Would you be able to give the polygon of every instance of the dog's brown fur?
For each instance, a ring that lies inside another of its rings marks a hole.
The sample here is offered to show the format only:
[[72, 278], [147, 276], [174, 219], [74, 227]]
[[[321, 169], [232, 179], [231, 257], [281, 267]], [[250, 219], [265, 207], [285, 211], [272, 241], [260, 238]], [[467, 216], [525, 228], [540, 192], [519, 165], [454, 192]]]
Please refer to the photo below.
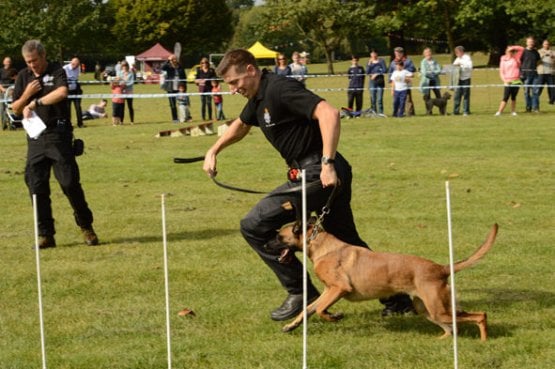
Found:
[[[429, 320], [440, 326], [445, 332], [442, 338], [452, 335], [452, 317], [449, 286], [447, 280], [450, 275], [450, 266], [438, 264], [417, 256], [389, 253], [375, 252], [368, 249], [347, 244], [323, 230], [319, 230], [315, 238], [308, 243], [308, 256], [313, 262], [316, 275], [325, 284], [325, 289], [319, 298], [307, 307], [307, 317], [316, 312], [325, 320], [334, 321], [342, 318], [342, 314], [331, 314], [326, 310], [343, 297], [350, 301], [359, 301], [387, 297], [399, 293], [405, 293], [412, 296], [415, 307], [419, 314], [425, 314]], [[457, 272], [474, 264], [486, 254], [494, 243], [498, 228], [496, 223], [492, 228], [485, 242], [468, 258], [454, 264], [454, 271]], [[457, 323], [472, 322], [478, 325], [482, 342], [487, 339], [487, 318], [485, 312], [472, 312], [456, 311]], [[302, 249], [303, 245], [302, 235], [294, 229], [293, 224], [280, 229], [277, 241], [290, 248]], [[283, 328], [285, 332], [291, 331], [303, 322], [303, 312], [296, 317], [294, 321]], [[315, 226], [309, 226], [309, 236], [313, 231]]]
[[426, 112], [429, 116], [433, 114], [433, 107], [436, 106], [438, 107], [441, 115], [446, 115], [446, 113], [447, 101], [451, 98], [451, 94], [449, 92], [445, 92], [442, 96], [441, 98], [432, 98], [428, 95], [424, 95], [424, 99], [426, 107]]

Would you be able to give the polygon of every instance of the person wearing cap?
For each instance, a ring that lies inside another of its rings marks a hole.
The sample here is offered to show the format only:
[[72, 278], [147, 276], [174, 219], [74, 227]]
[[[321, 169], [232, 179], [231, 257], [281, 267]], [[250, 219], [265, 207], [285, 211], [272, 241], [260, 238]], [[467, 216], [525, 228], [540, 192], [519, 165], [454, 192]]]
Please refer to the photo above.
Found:
[[463, 46], [456, 46], [454, 52], [455, 52], [456, 58], [453, 63], [454, 67], [458, 69], [458, 78], [453, 83], [457, 83], [454, 93], [454, 107], [453, 114], [456, 115], [460, 114], [461, 99], [463, 102], [463, 115], [470, 115], [470, 93], [471, 77], [473, 66], [472, 60], [468, 54], [466, 54]]
[[[414, 73], [416, 72], [416, 68], [414, 64], [411, 59], [407, 57], [403, 48], [401, 47], [394, 47], [394, 57], [391, 62], [388, 70], [389, 78], [389, 82], [392, 82], [391, 78], [392, 74], [396, 71], [398, 63], [402, 61], [404, 68], [407, 72]], [[414, 106], [412, 98], [411, 87], [409, 83], [408, 87], [405, 107], [405, 111], [404, 115], [407, 116], [414, 115]]]

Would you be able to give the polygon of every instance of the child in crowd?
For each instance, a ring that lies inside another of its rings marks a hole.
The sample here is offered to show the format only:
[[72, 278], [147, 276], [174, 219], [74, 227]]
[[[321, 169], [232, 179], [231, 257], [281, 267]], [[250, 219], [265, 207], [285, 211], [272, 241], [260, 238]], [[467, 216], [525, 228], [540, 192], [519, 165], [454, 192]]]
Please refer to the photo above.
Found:
[[404, 69], [404, 62], [399, 60], [396, 64], [396, 70], [392, 73], [391, 77], [392, 87], [392, 93], [394, 102], [393, 105], [393, 117], [404, 117], [405, 103], [407, 96], [408, 86], [414, 74]]
[[212, 80], [212, 88], [213, 98], [216, 110], [216, 119], [219, 120], [225, 120], [226, 118], [223, 112], [223, 98], [221, 94], [221, 88], [218, 80]]
[[355, 112], [360, 113], [362, 109], [363, 100], [363, 96], [365, 76], [365, 71], [363, 67], [358, 64], [359, 60], [359, 56], [353, 55], [352, 54], [351, 65], [347, 72], [349, 81], [347, 94], [348, 96], [348, 107], [351, 111], [356, 106]]
[[107, 100], [103, 99], [102, 98], [98, 104], [91, 104], [88, 109], [88, 110], [83, 113], [82, 118], [83, 120], [87, 120], [101, 118], [105, 118], [107, 117], [106, 108], [107, 104]]
[[183, 94], [187, 91], [185, 82], [180, 82], [178, 85], [178, 92], [184, 95], [180, 95], [176, 97], [177, 102], [178, 114], [178, 118], [180, 123], [191, 122], [192, 118], [190, 112], [190, 101], [189, 96]]
[[[124, 106], [125, 101], [123, 97], [117, 96], [112, 96], [112, 120], [113, 126], [120, 125], [124, 124], [122, 122], [124, 110]], [[118, 77], [114, 77], [111, 83], [111, 91], [112, 95], [119, 95], [123, 94], [124, 85], [121, 82]]]

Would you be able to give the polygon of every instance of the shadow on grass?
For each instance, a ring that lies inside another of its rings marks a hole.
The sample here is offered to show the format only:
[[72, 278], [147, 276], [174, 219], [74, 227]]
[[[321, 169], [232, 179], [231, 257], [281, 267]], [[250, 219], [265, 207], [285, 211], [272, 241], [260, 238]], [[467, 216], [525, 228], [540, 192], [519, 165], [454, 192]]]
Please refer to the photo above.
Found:
[[[342, 321], [332, 324], [323, 321], [315, 324], [320, 333], [337, 330], [345, 330], [354, 335], [367, 336], [382, 329], [389, 331], [408, 334], [418, 333], [424, 335], [438, 338], [444, 333], [440, 327], [429, 321], [423, 316], [397, 316], [381, 318], [381, 310], [371, 310], [361, 313], [347, 314]], [[471, 289], [466, 291], [482, 294], [486, 297], [471, 300], [465, 299], [458, 302], [465, 311], [479, 311], [471, 306], [496, 306], [501, 310], [514, 309], [513, 305], [520, 305], [524, 303], [535, 303], [540, 309], [555, 307], [555, 293], [537, 290], [518, 290], [499, 288], [490, 289]], [[488, 339], [492, 339], [513, 336], [513, 331], [519, 328], [519, 325], [508, 321], [500, 321], [490, 312], [488, 316]], [[459, 324], [459, 337], [479, 340], [480, 336], [477, 326], [472, 323]], [[318, 317], [312, 317], [317, 321]]]
[[[200, 230], [177, 232], [167, 234], [167, 239], [169, 242], [173, 241], [196, 240], [205, 240], [223, 237], [233, 234], [236, 234], [240, 231], [237, 229], [203, 229], [205, 230]], [[162, 234], [149, 236], [125, 237], [117, 238], [109, 240], [107, 243], [112, 244], [139, 243], [145, 243], [160, 242], [162, 239]]]
[[468, 305], [491, 305], [508, 307], [508, 306], [532, 302], [542, 308], [550, 308], [555, 306], [555, 293], [549, 291], [541, 290], [494, 288], [488, 288], [480, 289], [477, 288], [473, 289], [466, 289], [467, 291], [484, 296], [480, 298], [465, 300], [469, 301]]
[[[171, 233], [167, 234], [167, 242], [184, 241], [204, 240], [215, 239], [229, 235], [238, 234], [239, 230], [237, 229], [207, 229], [203, 230], [189, 231]], [[135, 236], [131, 236], [103, 239], [99, 234], [100, 242], [99, 247], [108, 245], [139, 244], [157, 243], [162, 241], [162, 233], [156, 235], [148, 236], [143, 235], [134, 237]], [[63, 245], [63, 247], [79, 247], [83, 246], [83, 242], [79, 242], [81, 241]]]

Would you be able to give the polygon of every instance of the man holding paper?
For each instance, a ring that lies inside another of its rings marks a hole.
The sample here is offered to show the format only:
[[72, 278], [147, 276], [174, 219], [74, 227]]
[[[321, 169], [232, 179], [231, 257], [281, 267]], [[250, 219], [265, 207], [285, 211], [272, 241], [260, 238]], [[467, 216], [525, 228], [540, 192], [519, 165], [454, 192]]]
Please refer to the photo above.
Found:
[[[37, 40], [29, 40], [22, 46], [22, 54], [27, 66], [19, 72], [15, 84], [12, 108], [17, 115], [22, 115], [26, 123], [28, 151], [25, 173], [25, 180], [31, 195], [36, 193], [37, 199], [39, 242], [39, 248], [56, 247], [54, 236], [55, 232], [51, 206], [49, 181], [51, 169], [74, 210], [75, 221], [82, 231], [85, 243], [90, 246], [98, 245], [99, 241], [92, 227], [93, 215], [87, 204], [81, 184], [79, 171], [73, 147], [73, 128], [70, 121], [69, 106], [67, 102], [68, 91], [66, 74], [60, 65], [47, 62], [45, 47]], [[43, 130], [36, 127], [44, 124]]]

